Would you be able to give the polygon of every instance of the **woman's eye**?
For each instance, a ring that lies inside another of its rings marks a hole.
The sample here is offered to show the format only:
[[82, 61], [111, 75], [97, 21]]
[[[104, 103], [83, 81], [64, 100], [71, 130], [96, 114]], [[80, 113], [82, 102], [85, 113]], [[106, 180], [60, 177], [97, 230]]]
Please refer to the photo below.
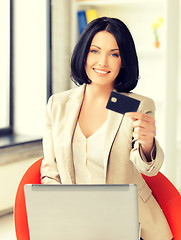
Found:
[[119, 54], [114, 53], [112, 54], [110, 55], [114, 57], [119, 57]]
[[95, 54], [99, 52], [96, 50], [90, 50], [91, 53], [95, 53]]

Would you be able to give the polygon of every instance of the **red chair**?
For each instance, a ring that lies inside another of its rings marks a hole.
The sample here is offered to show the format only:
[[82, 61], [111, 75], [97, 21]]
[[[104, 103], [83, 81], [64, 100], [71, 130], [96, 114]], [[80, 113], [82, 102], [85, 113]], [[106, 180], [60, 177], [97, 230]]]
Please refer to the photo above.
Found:
[[40, 178], [40, 168], [43, 158], [40, 159], [31, 165], [25, 173], [20, 182], [17, 191], [15, 201], [14, 212], [14, 216], [15, 228], [17, 240], [30, 240], [29, 233], [28, 222], [27, 218], [25, 201], [24, 190], [24, 185], [27, 184], [39, 184], [41, 183]]
[[166, 217], [173, 234], [174, 238], [174, 240], [181, 240], [181, 196], [180, 194], [171, 182], [160, 172], [155, 176], [151, 177], [150, 177], [143, 175], [142, 175], [148, 185], [152, 191], [152, 193], [162, 209]]
[[[152, 177], [148, 177], [144, 175], [143, 176], [148, 185], [152, 190], [154, 196], [158, 202], [164, 213], [167, 219], [173, 234], [175, 240], [181, 240], [181, 195], [170, 181], [160, 172], [156, 176]], [[29, 233], [27, 217], [26, 210], [24, 192], [24, 184], [41, 184], [40, 177], [40, 168], [43, 157], [33, 164], [29, 168], [24, 175], [18, 187], [15, 200], [14, 215], [15, 224], [15, 228], [17, 240], [30, 240]]]

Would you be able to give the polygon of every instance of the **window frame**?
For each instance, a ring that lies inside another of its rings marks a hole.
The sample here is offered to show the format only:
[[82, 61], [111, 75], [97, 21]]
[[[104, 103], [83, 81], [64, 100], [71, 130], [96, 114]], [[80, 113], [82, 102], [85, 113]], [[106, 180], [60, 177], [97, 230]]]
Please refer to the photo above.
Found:
[[47, 102], [52, 93], [52, 0], [46, 0], [46, 4], [47, 18]]
[[13, 130], [13, 0], [9, 0], [10, 8], [9, 7], [10, 17], [10, 24], [9, 28], [10, 38], [9, 49], [10, 47], [9, 62], [9, 126], [5, 128], [0, 128], [0, 136], [9, 135], [7, 134], [12, 134]]

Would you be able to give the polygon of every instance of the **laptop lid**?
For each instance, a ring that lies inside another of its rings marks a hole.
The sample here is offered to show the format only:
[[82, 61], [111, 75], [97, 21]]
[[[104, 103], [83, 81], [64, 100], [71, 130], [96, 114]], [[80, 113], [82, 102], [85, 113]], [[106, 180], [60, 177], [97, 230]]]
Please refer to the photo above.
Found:
[[52, 239], [57, 240], [117, 240], [139, 240], [138, 202], [137, 185], [25, 185], [25, 197], [26, 203], [30, 237], [31, 240], [41, 239], [46, 240]]

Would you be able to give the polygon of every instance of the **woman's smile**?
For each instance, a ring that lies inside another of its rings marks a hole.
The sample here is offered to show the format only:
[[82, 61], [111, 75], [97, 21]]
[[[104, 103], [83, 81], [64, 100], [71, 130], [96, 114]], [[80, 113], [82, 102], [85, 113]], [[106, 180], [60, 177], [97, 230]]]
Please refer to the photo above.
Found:
[[100, 76], [104, 76], [110, 73], [110, 71], [102, 69], [97, 68], [93, 68], [93, 71]]

